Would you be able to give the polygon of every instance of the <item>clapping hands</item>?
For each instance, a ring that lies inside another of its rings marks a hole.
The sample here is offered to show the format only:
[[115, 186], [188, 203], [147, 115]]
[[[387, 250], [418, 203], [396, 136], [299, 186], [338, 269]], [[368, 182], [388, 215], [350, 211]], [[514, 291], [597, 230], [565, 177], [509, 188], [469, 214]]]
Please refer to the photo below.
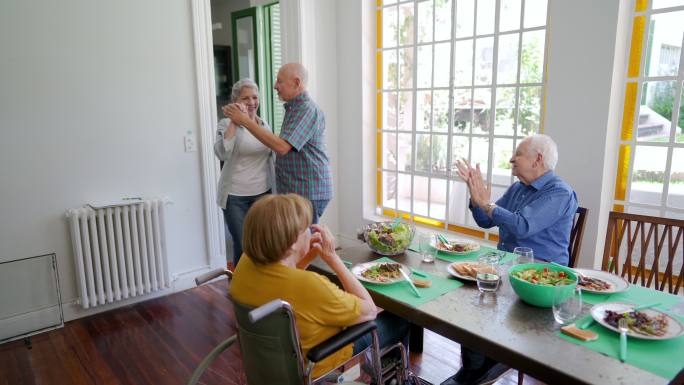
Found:
[[480, 166], [478, 163], [474, 169], [466, 159], [457, 160], [456, 164], [460, 178], [467, 184], [471, 197], [471, 201], [474, 206], [477, 206], [482, 208], [490, 202], [491, 196], [491, 184], [485, 183], [480, 170]]

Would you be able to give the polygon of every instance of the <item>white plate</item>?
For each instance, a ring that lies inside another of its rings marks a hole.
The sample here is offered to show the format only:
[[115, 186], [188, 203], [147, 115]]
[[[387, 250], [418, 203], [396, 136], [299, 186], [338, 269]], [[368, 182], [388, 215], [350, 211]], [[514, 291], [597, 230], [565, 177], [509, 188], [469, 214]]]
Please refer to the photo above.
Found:
[[470, 276], [462, 275], [456, 271], [456, 269], [451, 265], [455, 265], [465, 263], [469, 263], [471, 264], [475, 262], [470, 261], [472, 262], [462, 262], [450, 263], [447, 268], [447, 271], [453, 276], [459, 279], [469, 281], [476, 282], [476, 278]]
[[622, 278], [616, 275], [603, 271], [599, 270], [581, 269], [573, 269], [588, 277], [602, 280], [610, 284], [612, 286], [609, 289], [602, 291], [593, 290], [582, 287], [578, 285], [584, 291], [599, 294], [611, 294], [621, 292], [627, 290], [629, 287], [629, 282]]
[[431, 246], [436, 249], [440, 252], [451, 255], [467, 255], [479, 251], [480, 247], [479, 243], [473, 241], [460, 239], [452, 240], [447, 239], [450, 244], [454, 244], [458, 243], [463, 244], [473, 245], [475, 247], [472, 250], [463, 252], [455, 251], [448, 251], [437, 247], [437, 241], [435, 240], [432, 241]]
[[[661, 336], [651, 336], [637, 333], [631, 330], [627, 330], [627, 335], [634, 338], [650, 340], [664, 340], [678, 337], [684, 334], [684, 325], [676, 319], [666, 314], [654, 309], [647, 309], [639, 311], [651, 317], [663, 314], [667, 317], [668, 323], [668, 327], [665, 335]], [[626, 312], [631, 311], [637, 305], [618, 302], [611, 302], [594, 305], [591, 310], [591, 314], [594, 320], [603, 326], [618, 333], [620, 332], [617, 328], [610, 325], [604, 320], [605, 316], [606, 310], [610, 310], [618, 312]]]
[[[351, 268], [352, 274], [362, 281], [375, 284], [384, 285], [392, 284], [398, 282], [405, 281], [405, 278], [402, 276], [391, 280], [387, 282], [380, 282], [369, 279], [363, 276], [362, 273], [368, 269], [374, 266], [385, 263], [397, 263], [395, 262], [368, 262], [355, 265]], [[406, 266], [401, 264], [401, 269], [406, 275], [410, 277], [412, 273]]]

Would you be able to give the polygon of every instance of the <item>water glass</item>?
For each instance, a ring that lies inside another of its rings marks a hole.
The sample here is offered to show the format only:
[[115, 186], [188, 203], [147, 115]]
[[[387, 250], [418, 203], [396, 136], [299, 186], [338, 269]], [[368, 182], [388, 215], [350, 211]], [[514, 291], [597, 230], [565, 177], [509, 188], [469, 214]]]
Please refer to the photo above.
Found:
[[419, 233], [419, 249], [422, 257], [422, 261], [426, 263], [433, 263], [435, 259], [435, 255], [437, 251], [435, 247], [434, 234], [428, 233]]
[[480, 256], [478, 259], [478, 265], [476, 268], [476, 280], [479, 291], [483, 293], [491, 292], [495, 292], [498, 288], [500, 281], [499, 267], [500, 257], [497, 253], [490, 253]]
[[533, 251], [531, 248], [527, 247], [518, 247], [514, 248], [513, 253], [517, 255], [517, 263], [520, 264], [532, 263], [534, 262], [534, 258]]
[[562, 325], [570, 324], [576, 320], [582, 312], [582, 296], [580, 288], [567, 285], [563, 285], [554, 287], [554, 293], [552, 309], [555, 320]]

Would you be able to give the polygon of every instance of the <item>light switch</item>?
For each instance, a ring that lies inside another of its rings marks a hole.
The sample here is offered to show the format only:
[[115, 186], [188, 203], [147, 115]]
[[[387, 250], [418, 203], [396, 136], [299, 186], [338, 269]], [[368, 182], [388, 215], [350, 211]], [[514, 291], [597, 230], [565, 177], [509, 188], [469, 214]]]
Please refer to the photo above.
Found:
[[196, 147], [196, 143], [194, 135], [190, 133], [189, 133], [185, 135], [184, 140], [184, 144], [185, 152], [195, 152], [197, 148]]

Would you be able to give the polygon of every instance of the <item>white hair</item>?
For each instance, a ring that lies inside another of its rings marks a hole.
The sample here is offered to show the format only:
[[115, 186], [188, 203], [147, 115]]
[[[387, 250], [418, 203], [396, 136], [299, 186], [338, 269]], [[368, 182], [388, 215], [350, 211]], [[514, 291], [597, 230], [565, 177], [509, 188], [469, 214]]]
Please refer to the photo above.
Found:
[[258, 85], [251, 79], [247, 78], [243, 78], [235, 83], [232, 88], [231, 96], [231, 100], [235, 103], [239, 99], [242, 89], [246, 87], [254, 89], [258, 93]]
[[543, 159], [544, 167], [548, 170], [554, 170], [558, 160], [558, 150], [556, 144], [550, 136], [542, 134], [537, 134], [526, 137], [524, 140], [529, 142], [529, 146], [528, 150], [531, 155], [541, 154]]

